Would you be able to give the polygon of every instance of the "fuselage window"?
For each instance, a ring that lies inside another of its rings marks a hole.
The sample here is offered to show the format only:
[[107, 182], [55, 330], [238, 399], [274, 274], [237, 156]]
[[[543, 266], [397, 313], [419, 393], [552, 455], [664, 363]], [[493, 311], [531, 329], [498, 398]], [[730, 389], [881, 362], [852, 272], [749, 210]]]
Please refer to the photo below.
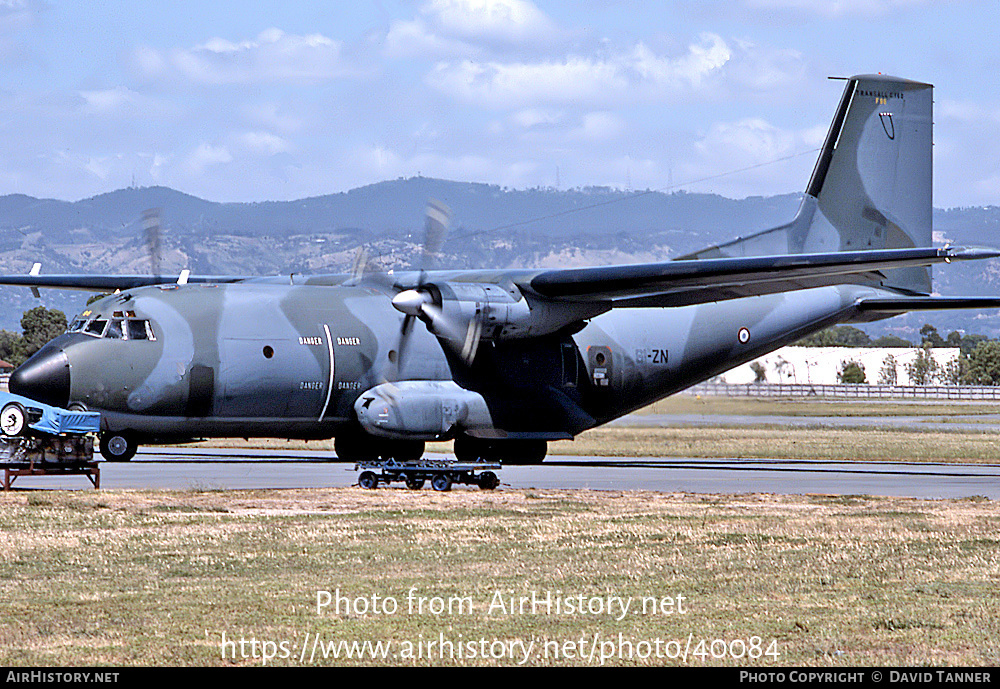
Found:
[[147, 329], [147, 321], [141, 320], [133, 320], [131, 319], [127, 321], [127, 336], [129, 340], [145, 340], [150, 339]]
[[114, 339], [123, 339], [123, 331], [122, 326], [124, 322], [120, 319], [112, 319], [104, 335], [105, 338]]
[[104, 319], [94, 319], [87, 327], [85, 331], [88, 334], [94, 335], [98, 337], [102, 336], [108, 321]]

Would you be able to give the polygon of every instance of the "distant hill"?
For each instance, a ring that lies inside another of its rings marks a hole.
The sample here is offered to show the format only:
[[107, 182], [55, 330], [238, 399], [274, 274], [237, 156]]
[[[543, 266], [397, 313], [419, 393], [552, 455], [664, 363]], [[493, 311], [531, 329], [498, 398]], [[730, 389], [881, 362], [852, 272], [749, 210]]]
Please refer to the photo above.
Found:
[[[663, 260], [786, 222], [793, 216], [801, 197], [796, 194], [735, 200], [709, 194], [633, 192], [597, 187], [568, 190], [544, 189], [514, 190], [497, 186], [416, 177], [383, 182], [340, 193], [286, 202], [222, 203], [208, 201], [164, 187], [128, 188], [75, 202], [10, 195], [0, 197], [0, 248], [5, 272], [27, 272], [34, 261], [42, 262], [44, 272], [149, 273], [141, 219], [144, 209], [161, 208], [162, 271], [254, 275], [346, 271], [361, 245], [384, 267], [405, 267], [423, 240], [424, 206], [430, 197], [450, 206], [454, 224], [440, 260], [441, 267], [556, 267]], [[935, 210], [936, 238], [958, 245], [1000, 245], [1000, 207]], [[1000, 267], [964, 264], [938, 270], [936, 288], [944, 294], [1000, 293]], [[914, 327], [910, 317], [895, 319], [877, 327], [901, 334], [930, 320], [944, 333], [960, 327], [1000, 335], [1000, 318], [979, 318], [967, 313], [942, 316], [922, 315]], [[27, 289], [0, 289], [0, 327], [16, 329], [21, 312], [38, 304]], [[85, 300], [80, 294], [43, 291], [43, 303], [73, 314]]]

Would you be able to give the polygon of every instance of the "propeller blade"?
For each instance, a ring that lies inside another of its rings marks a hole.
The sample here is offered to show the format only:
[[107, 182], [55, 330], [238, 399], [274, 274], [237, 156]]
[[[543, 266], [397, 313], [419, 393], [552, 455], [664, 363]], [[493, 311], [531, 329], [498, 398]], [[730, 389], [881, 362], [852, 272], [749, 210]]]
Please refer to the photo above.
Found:
[[[420, 266], [422, 271], [427, 268], [440, 252], [451, 223], [451, 212], [449, 207], [441, 202], [434, 199], [429, 199], [426, 207], [425, 238]], [[424, 279], [421, 275], [421, 285]]]
[[459, 354], [467, 365], [471, 365], [475, 358], [478, 349], [483, 327], [482, 322], [478, 316], [470, 320], [468, 327], [465, 341]]
[[357, 251], [354, 258], [351, 271], [351, 280], [356, 282], [360, 281], [366, 270], [368, 263], [368, 253], [366, 247], [360, 246]]
[[154, 208], [143, 211], [143, 216], [142, 221], [148, 253], [150, 258], [151, 274], [155, 276], [160, 276], [161, 235], [160, 218], [160, 208]]
[[419, 261], [419, 275], [416, 287], [405, 289], [396, 286], [398, 291], [392, 299], [392, 306], [404, 314], [394, 360], [395, 373], [394, 378], [398, 378], [405, 361], [405, 356], [414, 320], [418, 318], [426, 323], [430, 331], [437, 336], [467, 365], [471, 365], [475, 357], [481, 337], [483, 325], [478, 315], [467, 323], [460, 323], [448, 317], [436, 302], [431, 290], [424, 288], [427, 278], [427, 268], [439, 254], [451, 224], [451, 212], [448, 206], [437, 200], [429, 199], [426, 207], [425, 238]]

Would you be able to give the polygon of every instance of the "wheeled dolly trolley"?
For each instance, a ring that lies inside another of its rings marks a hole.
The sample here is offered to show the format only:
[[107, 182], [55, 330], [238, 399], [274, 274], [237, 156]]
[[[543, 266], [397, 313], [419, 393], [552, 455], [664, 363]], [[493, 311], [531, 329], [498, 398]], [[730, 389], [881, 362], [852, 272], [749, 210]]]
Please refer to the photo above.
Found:
[[358, 483], [364, 489], [376, 489], [380, 483], [390, 484], [396, 481], [403, 481], [409, 489], [420, 490], [429, 479], [433, 489], [439, 491], [449, 491], [454, 483], [476, 485], [485, 490], [492, 490], [498, 487], [500, 482], [497, 473], [502, 467], [499, 462], [462, 462], [450, 459], [422, 459], [411, 462], [399, 462], [394, 460], [358, 462], [355, 466], [355, 470], [362, 470]]

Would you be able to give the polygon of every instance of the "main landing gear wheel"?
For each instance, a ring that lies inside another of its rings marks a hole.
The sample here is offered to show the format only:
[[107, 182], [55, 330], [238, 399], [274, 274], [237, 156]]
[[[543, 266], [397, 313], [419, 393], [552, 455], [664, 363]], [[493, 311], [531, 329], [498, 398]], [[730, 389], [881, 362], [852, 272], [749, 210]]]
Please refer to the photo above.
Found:
[[18, 436], [24, 434], [27, 428], [27, 416], [24, 408], [20, 403], [12, 402], [4, 406], [0, 414], [0, 429], [5, 435], [12, 436]]
[[138, 445], [131, 435], [124, 433], [116, 433], [106, 432], [100, 434], [99, 448], [102, 456], [109, 461], [128, 461], [132, 459], [136, 453]]
[[423, 488], [425, 481], [423, 478], [406, 478], [405, 483], [406, 487], [411, 490], [419, 490]]
[[547, 453], [547, 442], [543, 440], [510, 440], [504, 439], [488, 440], [461, 435], [454, 440], [454, 453], [460, 462], [500, 461], [508, 465], [536, 465], [542, 463]]

